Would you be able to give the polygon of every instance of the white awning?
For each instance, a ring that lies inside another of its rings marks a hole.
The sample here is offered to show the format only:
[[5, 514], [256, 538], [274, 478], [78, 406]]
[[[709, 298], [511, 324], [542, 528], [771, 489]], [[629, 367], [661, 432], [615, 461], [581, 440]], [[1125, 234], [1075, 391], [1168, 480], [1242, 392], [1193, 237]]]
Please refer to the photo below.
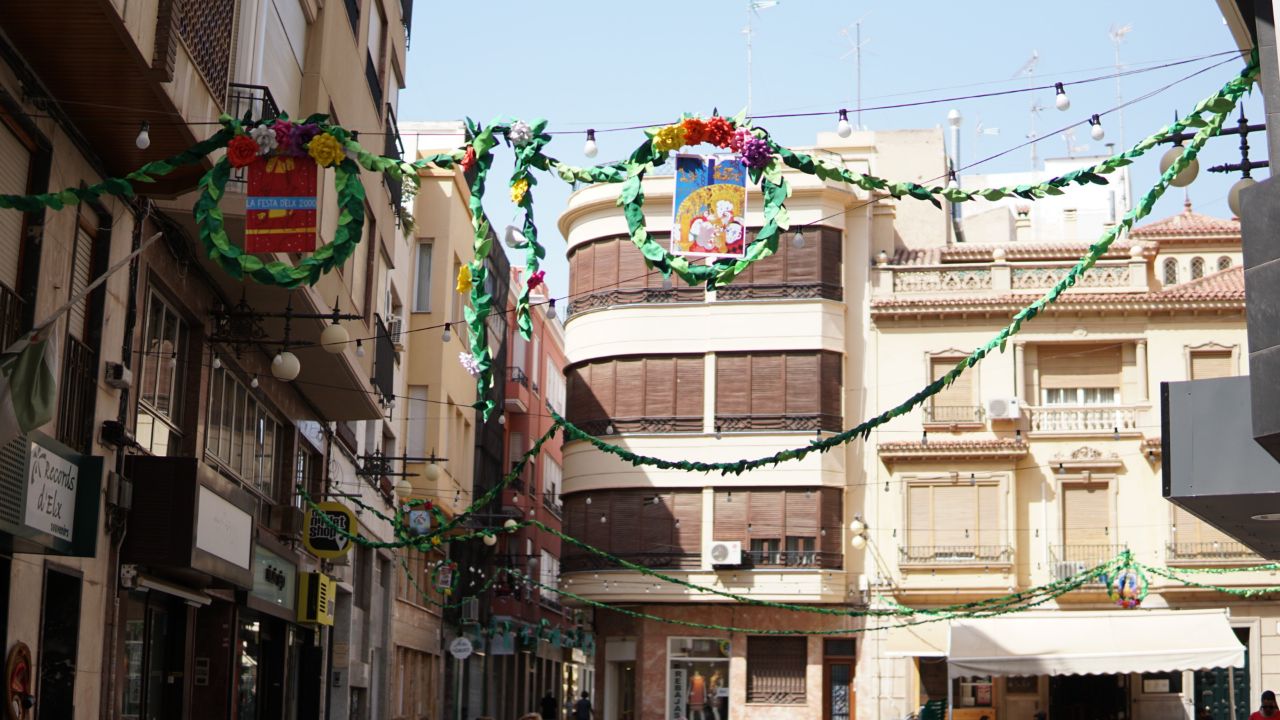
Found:
[[891, 626], [885, 631], [883, 655], [887, 657], [944, 657], [948, 655], [950, 623], [945, 620], [926, 623]]
[[1245, 649], [1232, 631], [1226, 609], [1183, 611], [1147, 610], [1120, 610], [1108, 612], [1028, 612], [994, 618], [953, 620], [950, 628], [949, 677], [1100, 674], [1173, 671], [1231, 667], [1243, 669]]

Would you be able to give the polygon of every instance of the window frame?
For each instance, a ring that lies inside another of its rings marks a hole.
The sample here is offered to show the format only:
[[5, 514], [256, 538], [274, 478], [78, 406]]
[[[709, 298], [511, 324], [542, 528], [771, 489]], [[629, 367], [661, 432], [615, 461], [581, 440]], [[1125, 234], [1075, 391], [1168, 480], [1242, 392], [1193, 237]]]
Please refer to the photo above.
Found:
[[[746, 639], [745, 705], [781, 705], [794, 706], [808, 704], [809, 641], [806, 636], [749, 635]], [[797, 690], [791, 690], [791, 697], [784, 699], [773, 697], [765, 699], [753, 699], [753, 684], [763, 681], [776, 686], [780, 683], [789, 683], [797, 686]], [[782, 648], [783, 644], [801, 648], [804, 662], [799, 665], [799, 677], [785, 677], [779, 676], [759, 677], [753, 674], [753, 667], [758, 671], [764, 668], [771, 670], [794, 670], [794, 666], [786, 663], [795, 656], [795, 647]]]
[[[434, 243], [434, 239], [428, 239], [417, 242], [415, 246], [414, 268], [413, 303], [412, 313], [431, 313], [431, 297], [433, 286], [432, 279]], [[422, 290], [424, 280], [426, 292], [424, 297]], [[425, 278], [423, 273], [424, 257], [426, 269]]]
[[[288, 464], [283, 465], [278, 461], [284, 454], [282, 450], [287, 449], [286, 427], [267, 404], [260, 399], [249, 383], [243, 383], [226, 361], [219, 358], [221, 365], [211, 371], [206, 392], [209, 399], [206, 417], [205, 443], [202, 454], [206, 461], [250, 491], [271, 503], [279, 503], [281, 494], [280, 479], [282, 467], [288, 467], [291, 473], [295, 471], [296, 457], [290, 452]], [[220, 377], [222, 397], [220, 405], [221, 416], [216, 423], [213, 418], [215, 384]], [[230, 384], [234, 405], [230, 425], [223, 422], [227, 412], [227, 389]], [[259, 455], [257, 451], [265, 448], [268, 428], [272, 431], [270, 455]], [[221, 449], [224, 431], [231, 433], [228, 439], [228, 455], [222, 456]], [[245, 457], [252, 437], [254, 458]], [[264, 457], [270, 457], [270, 464], [264, 474], [262, 465]], [[244, 421], [253, 416], [252, 433]], [[210, 443], [216, 441], [219, 449], [211, 450]], [[246, 474], [246, 464], [252, 472]]]
[[1162, 284], [1166, 286], [1178, 284], [1180, 275], [1177, 258], [1169, 257], [1163, 261], [1161, 274]]
[[[185, 406], [183, 390], [185, 386], [184, 360], [189, 347], [190, 331], [185, 317], [155, 289], [151, 288], [148, 292], [143, 322], [140, 359], [138, 371], [139, 384], [134, 415], [135, 438], [148, 454], [156, 455], [154, 441], [157, 422], [169, 431], [170, 437], [168, 448], [172, 448], [175, 435], [179, 443], [187, 434], [183, 425]], [[175, 339], [172, 359], [177, 361], [170, 368], [165, 358], [151, 351], [148, 346], [153, 324], [153, 312], [157, 305], [161, 310], [160, 323], [158, 327], [158, 343], [164, 343], [168, 321], [171, 316], [175, 323]], [[154, 402], [158, 396], [162, 373], [168, 373], [170, 385], [170, 411], [163, 410]], [[143, 413], [153, 419], [150, 436], [144, 443], [140, 437], [139, 422]], [[155, 363], [156, 376], [149, 398], [147, 390], [141, 386], [151, 363]]]

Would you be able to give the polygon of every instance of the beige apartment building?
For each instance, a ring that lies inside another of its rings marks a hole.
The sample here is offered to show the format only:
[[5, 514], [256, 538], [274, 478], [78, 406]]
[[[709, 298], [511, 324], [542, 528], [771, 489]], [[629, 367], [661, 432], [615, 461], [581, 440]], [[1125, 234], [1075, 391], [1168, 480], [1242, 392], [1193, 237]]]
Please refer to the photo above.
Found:
[[[886, 607], [889, 602], [926, 608], [998, 596], [1068, 577], [1130, 549], [1141, 562], [1178, 567], [1240, 566], [1257, 558], [1196, 518], [1177, 512], [1160, 496], [1160, 382], [1243, 373], [1244, 309], [1238, 222], [1197, 214], [1190, 204], [1121, 238], [1082, 282], [1008, 344], [920, 409], [877, 430], [866, 443], [735, 477], [638, 469], [576, 442], [565, 445], [565, 518], [569, 533], [631, 561], [696, 582], [756, 598], [847, 608]], [[1070, 238], [1032, 240], [1030, 207], [982, 207], [965, 243], [954, 244], [946, 211], [790, 174], [792, 226], [805, 226], [803, 245], [784, 237], [777, 252], [719, 291], [664, 287], [660, 275], [646, 272], [615, 206], [616, 187], [592, 186], [576, 191], [559, 223], [568, 240], [572, 296], [566, 328], [568, 417], [586, 430], [639, 453], [718, 461], [757, 457], [854, 424], [901, 402], [994, 334], [1021, 307], [1053, 284], [1088, 247], [1072, 218], [1041, 218], [1043, 234], [1076, 226]], [[950, 695], [959, 719], [1083, 717], [1081, 703], [1107, 718], [1188, 717], [1201, 706], [1222, 719], [1273, 681], [1267, 660], [1277, 628], [1270, 606], [1152, 580], [1142, 617], [1188, 621], [1170, 609], [1203, 610], [1245, 646], [1246, 669], [1215, 670], [1049, 677], [948, 677], [948, 624], [885, 630], [883, 622], [752, 608], [689, 591], [565, 551], [563, 585], [587, 597], [665, 618], [722, 626], [834, 631], [827, 636], [768, 636], [724, 629], [700, 630], [598, 610], [597, 712], [605, 719], [685, 720], [905, 718]], [[928, 182], [945, 172], [940, 132], [821, 134], [818, 153], [836, 153], [847, 166], [886, 177]], [[1127, 622], [1096, 583], [1039, 608], [1050, 634], [1058, 619]], [[645, 179], [649, 227], [666, 227], [672, 184], [667, 176]], [[1117, 201], [1110, 193], [1094, 193], [1072, 212], [1075, 222], [1106, 225]], [[1242, 588], [1274, 582], [1268, 573], [1218, 577]]]

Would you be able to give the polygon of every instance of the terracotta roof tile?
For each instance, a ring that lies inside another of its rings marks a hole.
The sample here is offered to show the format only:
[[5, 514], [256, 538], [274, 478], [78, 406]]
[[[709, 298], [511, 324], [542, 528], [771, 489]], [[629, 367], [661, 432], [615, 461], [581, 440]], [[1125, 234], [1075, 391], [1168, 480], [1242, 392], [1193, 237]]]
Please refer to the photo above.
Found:
[[1130, 237], [1145, 240], [1157, 240], [1162, 242], [1195, 240], [1196, 239], [1239, 240], [1241, 232], [1239, 219], [1227, 219], [1217, 218], [1194, 212], [1189, 198], [1184, 205], [1184, 211], [1179, 214], [1135, 228], [1130, 233]]
[[1028, 445], [1022, 440], [1002, 438], [988, 438], [973, 440], [931, 440], [926, 443], [915, 441], [896, 441], [880, 443], [876, 447], [881, 458], [887, 460], [925, 460], [937, 458], [984, 457], [1019, 457], [1028, 453]]

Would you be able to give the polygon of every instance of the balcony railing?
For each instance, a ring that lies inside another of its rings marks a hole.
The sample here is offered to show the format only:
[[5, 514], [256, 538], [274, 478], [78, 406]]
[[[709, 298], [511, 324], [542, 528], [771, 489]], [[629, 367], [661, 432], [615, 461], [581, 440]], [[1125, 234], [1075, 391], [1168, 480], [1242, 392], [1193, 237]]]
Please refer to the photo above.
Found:
[[[388, 103], [386, 107], [386, 129], [384, 147], [383, 151], [385, 156], [403, 159], [404, 155], [404, 145], [398, 129], [398, 124], [392, 106]], [[388, 171], [384, 173], [384, 180], [390, 195], [390, 202], [398, 223], [402, 219], [403, 209], [404, 181], [399, 174]]]
[[527, 388], [529, 385], [529, 379], [524, 369], [517, 366], [508, 367], [508, 379], [512, 382]]
[[402, 24], [405, 32], [406, 44], [406, 50], [409, 47], [411, 38], [412, 19], [413, 7], [414, 3], [413, 0], [401, 0]]
[[379, 73], [377, 64], [371, 55], [366, 54], [366, 80], [373, 98], [375, 108], [380, 108], [384, 105], [383, 98], [383, 92], [382, 81]]
[[543, 507], [551, 513], [557, 518], [561, 518], [563, 514], [563, 506], [558, 494], [551, 491], [544, 491], [542, 495], [542, 501]]
[[758, 414], [716, 414], [715, 423], [723, 432], [775, 430], [786, 431], [808, 431], [821, 430], [836, 432], [842, 430], [842, 417], [838, 415], [818, 413]]
[[813, 550], [754, 550], [743, 553], [748, 567], [759, 568], [822, 568], [826, 569], [841, 568], [842, 558], [839, 553], [826, 553]]
[[1227, 541], [1228, 542], [1168, 543], [1166, 547], [1167, 559], [1170, 564], [1197, 565], [1232, 564], [1261, 562], [1262, 558], [1242, 543]]
[[575, 297], [568, 305], [567, 313], [569, 317], [585, 311], [619, 305], [648, 304], [663, 304], [697, 302], [705, 300], [704, 290], [700, 287], [673, 287], [668, 289], [658, 288], [620, 288], [603, 290]]
[[[1051, 571], [1055, 580], [1062, 580], [1094, 568], [1116, 557], [1122, 550], [1122, 546], [1109, 544], [1091, 545], [1074, 545], [1056, 545], [1050, 547]], [[1099, 582], [1095, 577], [1087, 584], [1095, 584]]]
[[61, 386], [59, 390], [58, 439], [68, 446], [81, 452], [89, 452], [93, 433], [93, 415], [96, 396], [97, 353], [87, 345], [68, 335], [66, 339]]
[[23, 302], [21, 297], [4, 285], [0, 283], [0, 349], [7, 348], [21, 336]]
[[984, 420], [984, 409], [979, 405], [946, 406], [942, 405], [925, 405], [923, 409], [925, 423], [940, 424], [982, 424]]
[[[615, 554], [623, 560], [647, 568], [682, 569], [698, 569], [701, 565], [701, 555], [698, 553], [660, 552], [632, 553]], [[610, 560], [593, 553], [573, 553], [562, 559], [562, 571], [566, 572], [611, 569], [620, 569], [617, 565]]]
[[[239, 120], [247, 118], [252, 121], [257, 121], [278, 116], [281, 112], [268, 86], [232, 82], [228, 87], [226, 108], [228, 114]], [[247, 167], [231, 169], [230, 182], [243, 184], [247, 179]]]
[[1030, 429], [1031, 433], [1060, 434], [1088, 434], [1131, 433], [1138, 431], [1138, 416], [1141, 408], [1137, 406], [1103, 405], [1070, 406], [1066, 405], [1053, 405], [1051, 406], [1023, 406], [1029, 417]]
[[595, 436], [624, 433], [702, 432], [703, 428], [703, 417], [699, 416], [634, 417], [618, 418], [602, 418], [573, 422], [584, 431]]
[[760, 299], [764, 300], [783, 299], [814, 299], [821, 298], [839, 301], [843, 299], [843, 288], [840, 284], [816, 282], [812, 283], [746, 283], [729, 285], [719, 289], [716, 296], [718, 301], [745, 300]]
[[[564, 605], [557, 599], [557, 595], [552, 590], [544, 590], [540, 592], [539, 603], [542, 607], [562, 615], [564, 611]], [[543, 582], [543, 584], [550, 585], [555, 584]]]
[[394, 368], [396, 361], [396, 352], [394, 342], [381, 316], [375, 316], [377, 335], [375, 345], [374, 370], [373, 384], [381, 395], [384, 401], [389, 401], [394, 395]]
[[982, 565], [1007, 565], [1013, 562], [1013, 548], [1006, 545], [949, 545], [945, 546], [899, 546], [899, 565], [955, 565], [959, 566]]

